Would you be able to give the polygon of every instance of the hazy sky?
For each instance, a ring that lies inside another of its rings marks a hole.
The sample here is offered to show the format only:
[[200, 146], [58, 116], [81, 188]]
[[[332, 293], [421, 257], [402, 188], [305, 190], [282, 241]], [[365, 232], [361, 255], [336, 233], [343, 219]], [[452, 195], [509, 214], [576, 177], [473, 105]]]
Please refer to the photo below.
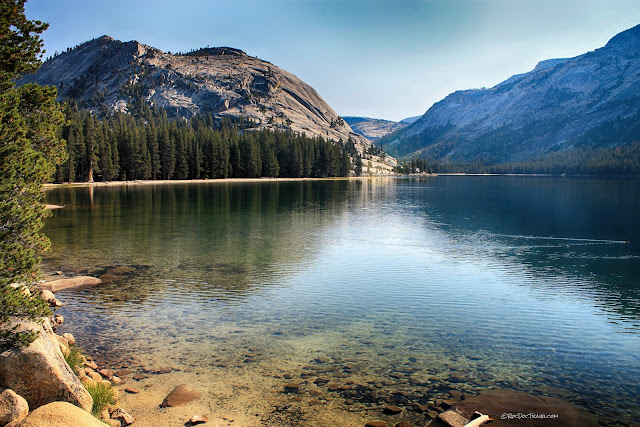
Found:
[[313, 86], [341, 116], [357, 115], [395, 120], [422, 114], [433, 104], [455, 90], [492, 86], [514, 74], [530, 71], [542, 59], [575, 56], [603, 46], [616, 33], [640, 24], [640, 0], [307, 0], [108, 0], [28, 0], [26, 7], [28, 18], [50, 22], [50, 28], [43, 36], [48, 55], [105, 34], [122, 41], [137, 40], [165, 51], [185, 51], [209, 45], [235, 47], [287, 70]]

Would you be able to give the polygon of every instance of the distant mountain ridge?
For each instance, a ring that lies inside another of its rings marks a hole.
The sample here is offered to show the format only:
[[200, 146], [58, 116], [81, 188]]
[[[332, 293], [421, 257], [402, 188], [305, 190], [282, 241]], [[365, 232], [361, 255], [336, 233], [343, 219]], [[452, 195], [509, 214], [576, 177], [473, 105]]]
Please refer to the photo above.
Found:
[[388, 120], [370, 118], [366, 117], [348, 116], [342, 117], [348, 125], [349, 124], [355, 132], [365, 137], [371, 141], [375, 141], [388, 134], [401, 129], [407, 126], [407, 124]]
[[[24, 76], [18, 83], [34, 82], [58, 87], [59, 99], [77, 99], [83, 108], [93, 110], [108, 109], [127, 112], [130, 103], [141, 102], [166, 110], [170, 117], [190, 118], [197, 114], [212, 114], [215, 118], [228, 117], [254, 120], [258, 129], [290, 130], [335, 141], [352, 139], [359, 153], [370, 152], [371, 142], [353, 130], [320, 96], [313, 88], [292, 74], [270, 63], [248, 55], [241, 50], [228, 47], [208, 47], [181, 54], [170, 54], [137, 41], [121, 42], [106, 35], [87, 42], [47, 60], [36, 73]], [[390, 172], [396, 161], [388, 155], [383, 159], [375, 155], [367, 154], [376, 170]]]
[[522, 161], [546, 154], [582, 147], [613, 147], [640, 140], [640, 25], [614, 36], [604, 47], [573, 58], [542, 61], [530, 72], [514, 76], [489, 89], [475, 89], [454, 92], [433, 106], [413, 124], [381, 139], [391, 156], [418, 156], [434, 159], [447, 159], [455, 161], [480, 161], [491, 164]]

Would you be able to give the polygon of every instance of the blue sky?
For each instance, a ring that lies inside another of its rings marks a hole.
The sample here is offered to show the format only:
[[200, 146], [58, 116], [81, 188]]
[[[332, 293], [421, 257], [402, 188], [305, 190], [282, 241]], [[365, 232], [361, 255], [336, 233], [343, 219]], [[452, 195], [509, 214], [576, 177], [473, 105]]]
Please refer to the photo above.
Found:
[[636, 0], [341, 0], [116, 0], [103, 1], [83, 0], [29, 0], [26, 5], [28, 18], [50, 22], [50, 28], [43, 36], [48, 55], [105, 34], [123, 41], [136, 40], [166, 51], [185, 51], [204, 46], [231, 46], [268, 61], [296, 75], [313, 86], [341, 116], [355, 115], [396, 120], [422, 114], [433, 104], [455, 90], [492, 86], [512, 75], [532, 70], [538, 61], [551, 58], [575, 56], [600, 47], [616, 34], [640, 23], [640, 2]]

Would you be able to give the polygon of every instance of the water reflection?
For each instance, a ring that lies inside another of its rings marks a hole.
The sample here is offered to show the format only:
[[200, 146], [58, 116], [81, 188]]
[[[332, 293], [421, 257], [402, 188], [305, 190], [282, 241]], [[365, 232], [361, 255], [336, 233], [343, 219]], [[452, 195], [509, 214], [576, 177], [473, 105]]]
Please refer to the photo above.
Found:
[[[454, 387], [471, 395], [486, 387], [507, 387], [555, 395], [561, 387], [572, 401], [600, 414], [610, 411], [629, 420], [639, 414], [640, 385], [633, 380], [640, 375], [639, 301], [638, 230], [633, 224], [640, 213], [639, 187], [637, 181], [567, 180], [516, 177], [441, 177], [424, 179], [387, 179], [140, 186], [95, 188], [92, 200], [88, 188], [53, 190], [47, 201], [69, 207], [55, 211], [45, 230], [54, 245], [48, 268], [70, 271], [78, 267], [101, 273], [118, 266], [133, 266], [136, 273], [100, 287], [63, 295], [69, 306], [64, 312], [75, 331], [97, 338], [96, 351], [132, 346], [148, 357], [196, 367], [217, 354], [215, 363], [234, 364], [249, 347], [257, 347], [271, 364], [261, 367], [271, 374], [283, 363], [301, 366], [314, 354], [359, 366], [375, 381], [393, 382], [408, 397], [420, 392], [442, 397]], [[178, 345], [189, 351], [179, 359], [167, 349]]]

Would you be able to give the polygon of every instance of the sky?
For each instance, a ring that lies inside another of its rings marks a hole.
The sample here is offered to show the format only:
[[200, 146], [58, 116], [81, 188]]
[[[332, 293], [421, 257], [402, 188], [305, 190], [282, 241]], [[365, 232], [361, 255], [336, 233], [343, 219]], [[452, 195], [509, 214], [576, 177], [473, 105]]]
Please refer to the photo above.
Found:
[[616, 34], [640, 23], [640, 0], [218, 0], [108, 0], [28, 0], [25, 11], [29, 19], [47, 22], [51, 25], [43, 35], [47, 56], [102, 35], [109, 35], [121, 41], [135, 40], [165, 51], [187, 51], [207, 46], [227, 46], [241, 49], [250, 55], [266, 60], [294, 74], [309, 84], [342, 116], [359, 116], [396, 120], [423, 114], [433, 103], [458, 90], [493, 86], [513, 75], [531, 70], [541, 60], [576, 56], [601, 47]]

